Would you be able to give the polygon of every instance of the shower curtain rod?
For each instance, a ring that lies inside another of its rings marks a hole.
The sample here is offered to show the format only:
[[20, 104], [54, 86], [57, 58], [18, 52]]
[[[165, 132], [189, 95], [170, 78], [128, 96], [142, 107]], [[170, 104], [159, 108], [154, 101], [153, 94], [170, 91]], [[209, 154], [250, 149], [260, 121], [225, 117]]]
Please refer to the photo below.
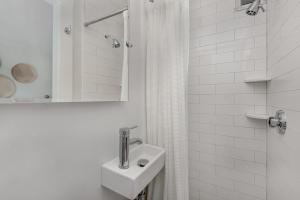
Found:
[[128, 7], [123, 8], [122, 10], [118, 11], [106, 16], [99, 19], [98, 19], [84, 23], [84, 26], [87, 27], [91, 25], [99, 22], [112, 17], [123, 13], [124, 11], [128, 10]]

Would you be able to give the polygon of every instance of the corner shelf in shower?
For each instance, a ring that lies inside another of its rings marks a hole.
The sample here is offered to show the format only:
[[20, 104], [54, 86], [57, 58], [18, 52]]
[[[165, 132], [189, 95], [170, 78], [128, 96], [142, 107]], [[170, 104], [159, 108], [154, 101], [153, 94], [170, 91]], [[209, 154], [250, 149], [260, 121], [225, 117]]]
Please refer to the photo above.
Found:
[[256, 76], [258, 77], [250, 77], [245, 79], [244, 82], [247, 83], [251, 83], [262, 82], [266, 82], [271, 81], [271, 77], [260, 77]]
[[265, 114], [259, 114], [251, 113], [247, 113], [246, 115], [248, 118], [262, 120], [268, 120], [269, 118], [269, 116]]

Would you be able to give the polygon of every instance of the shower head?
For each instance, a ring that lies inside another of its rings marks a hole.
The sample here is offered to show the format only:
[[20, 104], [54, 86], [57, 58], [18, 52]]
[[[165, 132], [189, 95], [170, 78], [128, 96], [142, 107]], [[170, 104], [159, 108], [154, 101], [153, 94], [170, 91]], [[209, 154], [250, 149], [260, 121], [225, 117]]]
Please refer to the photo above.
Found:
[[105, 35], [106, 40], [107, 39], [111, 39], [112, 41], [112, 47], [115, 48], [120, 48], [121, 47], [121, 43], [116, 39], [111, 37], [111, 35]]
[[120, 42], [116, 39], [113, 39], [113, 40], [112, 44], [113, 48], [120, 48], [121, 46]]
[[262, 5], [261, 0], [254, 0], [253, 2], [248, 8], [246, 12], [248, 15], [253, 16], [257, 15], [260, 9], [264, 12], [265, 12], [265, 10], [263, 6]]

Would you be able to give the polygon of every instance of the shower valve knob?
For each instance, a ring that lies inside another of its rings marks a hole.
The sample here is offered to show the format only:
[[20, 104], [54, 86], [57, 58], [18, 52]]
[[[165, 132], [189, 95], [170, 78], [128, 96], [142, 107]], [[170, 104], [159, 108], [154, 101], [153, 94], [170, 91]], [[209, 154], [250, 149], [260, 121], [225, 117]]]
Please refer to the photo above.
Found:
[[269, 120], [269, 126], [272, 127], [278, 127], [280, 134], [285, 134], [287, 127], [287, 120], [285, 112], [283, 110], [279, 110], [278, 112], [277, 110], [275, 117], [270, 117]]
[[126, 45], [128, 48], [132, 48], [134, 46], [129, 42], [127, 40]]
[[72, 26], [67, 26], [66, 28], [65, 26], [64, 32], [65, 34], [70, 35], [71, 35], [72, 31]]

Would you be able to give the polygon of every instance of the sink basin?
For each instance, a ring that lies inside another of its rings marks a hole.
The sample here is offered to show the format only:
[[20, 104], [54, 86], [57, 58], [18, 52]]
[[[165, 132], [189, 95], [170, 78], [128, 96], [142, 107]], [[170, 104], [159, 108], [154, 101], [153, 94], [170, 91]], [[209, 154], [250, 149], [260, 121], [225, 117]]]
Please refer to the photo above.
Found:
[[[119, 169], [119, 157], [116, 158], [102, 165], [102, 185], [107, 188], [129, 199], [134, 199], [152, 180], [160, 171], [164, 167], [165, 161], [165, 150], [159, 147], [154, 146], [146, 144], [142, 144], [130, 150], [129, 159], [129, 169]], [[138, 160], [145, 159], [149, 161], [144, 167], [138, 166]]]

